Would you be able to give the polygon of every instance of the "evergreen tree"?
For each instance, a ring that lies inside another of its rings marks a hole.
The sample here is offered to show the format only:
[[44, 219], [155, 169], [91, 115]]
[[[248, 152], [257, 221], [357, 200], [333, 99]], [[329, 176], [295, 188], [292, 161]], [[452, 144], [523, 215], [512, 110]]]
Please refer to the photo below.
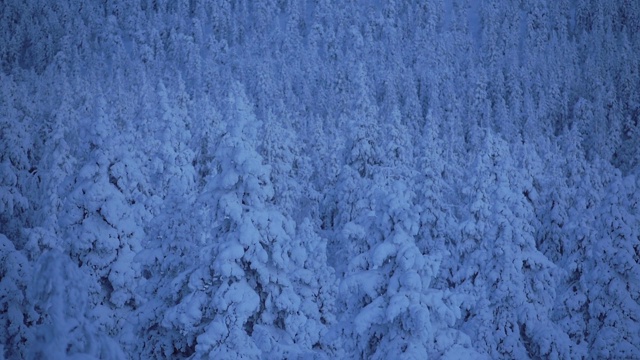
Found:
[[93, 357], [104, 359], [124, 359], [125, 355], [116, 342], [104, 335], [91, 319], [87, 308], [88, 302], [86, 288], [91, 279], [86, 274], [81, 273], [76, 265], [60, 251], [54, 250], [49, 250], [42, 255], [35, 266], [32, 282], [29, 286], [29, 297], [34, 306], [34, 311], [40, 315], [35, 328], [35, 336], [30, 345], [28, 358], [43, 358]]
[[32, 276], [33, 264], [23, 253], [15, 248], [14, 243], [3, 234], [0, 235], [0, 309], [3, 314], [0, 318], [0, 334], [4, 348], [0, 348], [0, 358], [26, 358], [29, 353], [29, 348], [34, 342], [34, 333], [31, 325], [39, 315], [30, 307], [33, 302], [28, 291], [29, 281]]
[[[249, 107], [241, 85], [235, 84], [228, 100], [227, 119], [228, 125], [215, 147], [213, 172], [208, 179], [197, 205], [209, 210], [203, 214], [211, 217], [197, 246], [189, 247], [190, 240], [174, 242], [188, 256], [193, 256], [190, 251], [198, 251], [195, 265], [172, 269], [180, 275], [169, 295], [178, 304], [171, 307], [162, 325], [196, 337], [195, 344], [187, 342], [182, 355], [190, 355], [189, 347], [195, 345], [195, 356], [220, 358], [257, 357], [261, 354], [279, 357], [297, 357], [312, 353], [312, 346], [320, 340], [322, 333], [322, 305], [318, 301], [326, 297], [319, 294], [331, 289], [312, 288], [306, 291], [303, 284], [319, 286], [327, 281], [319, 281], [319, 276], [327, 276], [328, 270], [308, 273], [311, 277], [297, 277], [293, 286], [294, 273], [305, 270], [307, 256], [305, 241], [296, 241], [294, 222], [278, 211], [273, 199], [274, 191], [270, 182], [269, 171], [256, 151], [258, 123]], [[177, 265], [185, 264], [183, 260], [178, 260]]]
[[[141, 247], [141, 241], [145, 233], [141, 225], [147, 216], [145, 208], [135, 202], [137, 198], [126, 196], [132, 194], [131, 190], [145, 186], [138, 177], [139, 165], [125, 155], [109, 149], [125, 148], [125, 144], [120, 144], [112, 136], [118, 133], [119, 129], [108, 116], [104, 101], [98, 98], [96, 112], [97, 118], [91, 130], [92, 136], [86, 141], [91, 152], [79, 160], [79, 168], [65, 180], [70, 191], [62, 205], [63, 215], [58, 218], [60, 236], [69, 240], [62, 244], [62, 249], [83, 272], [89, 275], [88, 289], [89, 293], [88, 303], [102, 330], [120, 334], [128, 334], [132, 329], [130, 324], [126, 322], [126, 315], [137, 303], [136, 287], [140, 275], [138, 266], [133, 259]], [[134, 346], [130, 343], [126, 346]]]
[[151, 223], [150, 239], [143, 250], [136, 255], [136, 262], [140, 263], [143, 280], [140, 295], [143, 304], [135, 313], [138, 323], [137, 331], [139, 338], [138, 351], [143, 357], [158, 358], [185, 358], [194, 354], [195, 350], [196, 337], [204, 331], [206, 319], [212, 317], [206, 305], [208, 293], [205, 291], [212, 285], [211, 281], [203, 281], [198, 262], [193, 260], [206, 238], [206, 229], [212, 222], [207, 222], [209, 211], [205, 208], [199, 208], [196, 202], [196, 192], [176, 194], [163, 201], [163, 207]]
[[1, 130], [0, 145], [0, 233], [10, 237], [14, 241], [18, 241], [21, 227], [28, 223], [28, 218], [32, 205], [29, 200], [31, 178], [38, 169], [34, 165], [33, 141], [32, 137], [33, 129], [33, 121], [29, 115], [18, 110], [20, 106], [21, 89], [11, 77], [1, 74], [0, 79], [2, 83], [0, 97], [2, 104], [0, 112], [0, 126]]
[[412, 191], [399, 180], [387, 186], [373, 188], [369, 194], [375, 199], [375, 217], [360, 225], [370, 245], [369, 249], [357, 254], [350, 260], [346, 276], [340, 285], [339, 302], [344, 309], [335, 336], [341, 339], [337, 354], [341, 357], [372, 358], [384, 358], [395, 357], [413, 359], [425, 358], [429, 356], [459, 356], [465, 353], [470, 356], [474, 355], [469, 340], [451, 328], [460, 314], [455, 300], [449, 292], [431, 288], [431, 282], [437, 274], [442, 255], [437, 253], [425, 255], [417, 248], [415, 240], [420, 224], [420, 207], [414, 203]]
[[474, 186], [476, 199], [471, 207], [474, 220], [466, 221], [463, 226], [463, 234], [475, 240], [469, 244], [472, 268], [459, 273], [460, 285], [472, 298], [463, 328], [468, 333], [476, 334], [475, 343], [493, 358], [532, 358], [548, 356], [568, 359], [571, 355], [566, 336], [549, 320], [555, 299], [556, 273], [555, 266], [535, 248], [535, 216], [520, 187], [518, 179], [513, 177], [513, 166], [507, 151], [506, 144], [489, 132], [486, 136], [484, 149], [479, 156], [478, 165], [483, 167], [484, 171], [476, 171], [476, 174], [488, 174], [482, 184]]
[[608, 186], [598, 214], [597, 238], [592, 240], [586, 257], [590, 272], [584, 275], [584, 280], [589, 284], [586, 292], [588, 300], [588, 321], [586, 325], [588, 333], [589, 353], [594, 357], [622, 358], [635, 356], [638, 352], [638, 320], [634, 315], [640, 311], [640, 300], [638, 256], [640, 247], [640, 239], [637, 209], [638, 205], [637, 181], [634, 176], [622, 177], [618, 171], [611, 169], [615, 177]]

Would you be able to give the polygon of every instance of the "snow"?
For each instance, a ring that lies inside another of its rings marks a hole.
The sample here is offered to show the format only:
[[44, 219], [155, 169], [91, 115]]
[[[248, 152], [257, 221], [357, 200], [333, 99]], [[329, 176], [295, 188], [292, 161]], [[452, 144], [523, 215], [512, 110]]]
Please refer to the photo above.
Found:
[[0, 315], [0, 359], [52, 357], [118, 359], [352, 358], [447, 359], [472, 358], [631, 358], [640, 353], [640, 254], [640, 142], [638, 70], [640, 66], [640, 4], [623, 0], [518, 2], [499, 0], [356, 1], [312, 0], [304, 2], [169, 2], [165, 1], [43, 2], [4, 2], [0, 9]]

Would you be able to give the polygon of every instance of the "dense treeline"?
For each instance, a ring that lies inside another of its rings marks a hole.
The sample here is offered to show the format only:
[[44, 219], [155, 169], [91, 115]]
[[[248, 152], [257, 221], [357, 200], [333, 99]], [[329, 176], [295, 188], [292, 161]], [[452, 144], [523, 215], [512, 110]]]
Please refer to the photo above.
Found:
[[0, 353], [6, 358], [284, 358], [563, 358], [632, 358], [640, 353], [640, 48], [640, 6], [632, 1], [505, 1], [431, 0], [414, 3], [399, 1], [120, 1], [88, 2], [28, 0], [0, 2]]

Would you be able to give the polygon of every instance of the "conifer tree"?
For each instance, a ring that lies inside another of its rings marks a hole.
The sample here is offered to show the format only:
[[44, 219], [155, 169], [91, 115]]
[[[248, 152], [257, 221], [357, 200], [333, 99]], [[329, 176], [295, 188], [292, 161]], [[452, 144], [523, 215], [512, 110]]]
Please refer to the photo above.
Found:
[[274, 191], [270, 181], [269, 170], [257, 152], [257, 132], [259, 125], [250, 108], [241, 85], [235, 84], [231, 91], [226, 109], [227, 125], [218, 142], [214, 144], [214, 172], [209, 177], [197, 204], [209, 211], [204, 212], [206, 228], [195, 248], [183, 245], [194, 240], [179, 241], [175, 244], [188, 253], [182, 256], [193, 256], [189, 251], [198, 251], [196, 263], [183, 269], [178, 268], [180, 288], [187, 286], [186, 290], [171, 295], [179, 304], [170, 309], [162, 325], [196, 336], [195, 343], [187, 343], [184, 355], [190, 354], [189, 346], [194, 346], [195, 356], [206, 356], [218, 358], [257, 357], [261, 354], [279, 357], [299, 357], [312, 352], [312, 346], [318, 342], [322, 334], [320, 293], [330, 289], [312, 288], [302, 293], [304, 286], [293, 286], [292, 282], [320, 286], [317, 276], [327, 276], [327, 270], [308, 274], [312, 277], [293, 279], [295, 273], [305, 268], [307, 255], [305, 242], [296, 240], [294, 222], [278, 210], [273, 199]]
[[640, 245], [639, 223], [637, 212], [638, 202], [637, 179], [633, 176], [622, 177], [619, 171], [612, 169], [614, 177], [606, 189], [605, 195], [600, 207], [598, 217], [597, 238], [591, 239], [590, 248], [586, 255], [589, 271], [584, 277], [584, 281], [588, 283], [587, 293], [588, 303], [588, 317], [587, 328], [590, 354], [595, 357], [605, 357], [618, 358], [633, 357], [638, 351], [638, 320], [635, 316], [640, 310], [640, 290], [638, 286], [640, 271], [638, 260]]
[[33, 263], [20, 251], [16, 249], [14, 243], [4, 235], [0, 233], [0, 309], [3, 314], [0, 318], [0, 334], [4, 348], [0, 348], [0, 358], [26, 358], [29, 353], [29, 348], [34, 342], [35, 336], [31, 324], [38, 318], [38, 314], [32, 307], [33, 302], [28, 292], [29, 282], [33, 274]]
[[[131, 325], [125, 321], [126, 315], [137, 304], [136, 285], [139, 278], [139, 268], [133, 258], [140, 249], [145, 232], [142, 226], [147, 210], [136, 203], [136, 198], [132, 196], [132, 189], [145, 186], [138, 174], [139, 165], [125, 154], [118, 153], [116, 149], [126, 147], [121, 142], [125, 137], [116, 139], [112, 137], [120, 131], [108, 114], [104, 99], [98, 96], [95, 122], [89, 132], [90, 136], [83, 145], [91, 151], [78, 160], [78, 167], [66, 180], [70, 192], [66, 197], [62, 205], [62, 215], [58, 219], [59, 235], [68, 240], [62, 245], [62, 249], [83, 272], [89, 275], [88, 288], [89, 295], [88, 305], [102, 330], [120, 334], [126, 334], [133, 330]], [[134, 346], [130, 342], [126, 346]]]
[[124, 354], [116, 342], [111, 339], [92, 321], [88, 306], [90, 306], [85, 289], [91, 281], [87, 273], [81, 273], [77, 266], [66, 256], [58, 250], [49, 250], [42, 255], [35, 266], [32, 283], [29, 284], [29, 297], [33, 304], [35, 312], [39, 313], [33, 341], [31, 342], [28, 357], [33, 358], [51, 357], [56, 358], [79, 357], [83, 356], [107, 359], [125, 359]]
[[369, 246], [351, 259], [344, 279], [340, 285], [339, 303], [343, 309], [334, 336], [340, 339], [337, 354], [342, 357], [371, 358], [385, 358], [394, 357], [412, 359], [426, 358], [430, 356], [459, 356], [466, 352], [470, 356], [474, 353], [468, 338], [451, 328], [459, 315], [456, 301], [448, 291], [434, 289], [431, 284], [438, 272], [442, 254], [435, 252], [424, 255], [417, 246], [415, 237], [420, 226], [420, 206], [414, 203], [414, 193], [400, 180], [396, 180], [386, 186], [375, 187], [368, 192], [375, 204], [375, 217], [357, 220], [351, 227], [359, 227]]

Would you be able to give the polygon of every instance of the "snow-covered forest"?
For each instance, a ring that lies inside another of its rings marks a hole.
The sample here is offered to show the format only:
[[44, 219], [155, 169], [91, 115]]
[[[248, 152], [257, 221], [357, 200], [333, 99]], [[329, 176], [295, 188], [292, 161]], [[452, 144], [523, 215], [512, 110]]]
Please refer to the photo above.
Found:
[[0, 2], [0, 359], [640, 359], [640, 2], [633, 0], [427, 0], [423, 1], [327, 0], [115, 0], [93, 1], [6, 0]]

